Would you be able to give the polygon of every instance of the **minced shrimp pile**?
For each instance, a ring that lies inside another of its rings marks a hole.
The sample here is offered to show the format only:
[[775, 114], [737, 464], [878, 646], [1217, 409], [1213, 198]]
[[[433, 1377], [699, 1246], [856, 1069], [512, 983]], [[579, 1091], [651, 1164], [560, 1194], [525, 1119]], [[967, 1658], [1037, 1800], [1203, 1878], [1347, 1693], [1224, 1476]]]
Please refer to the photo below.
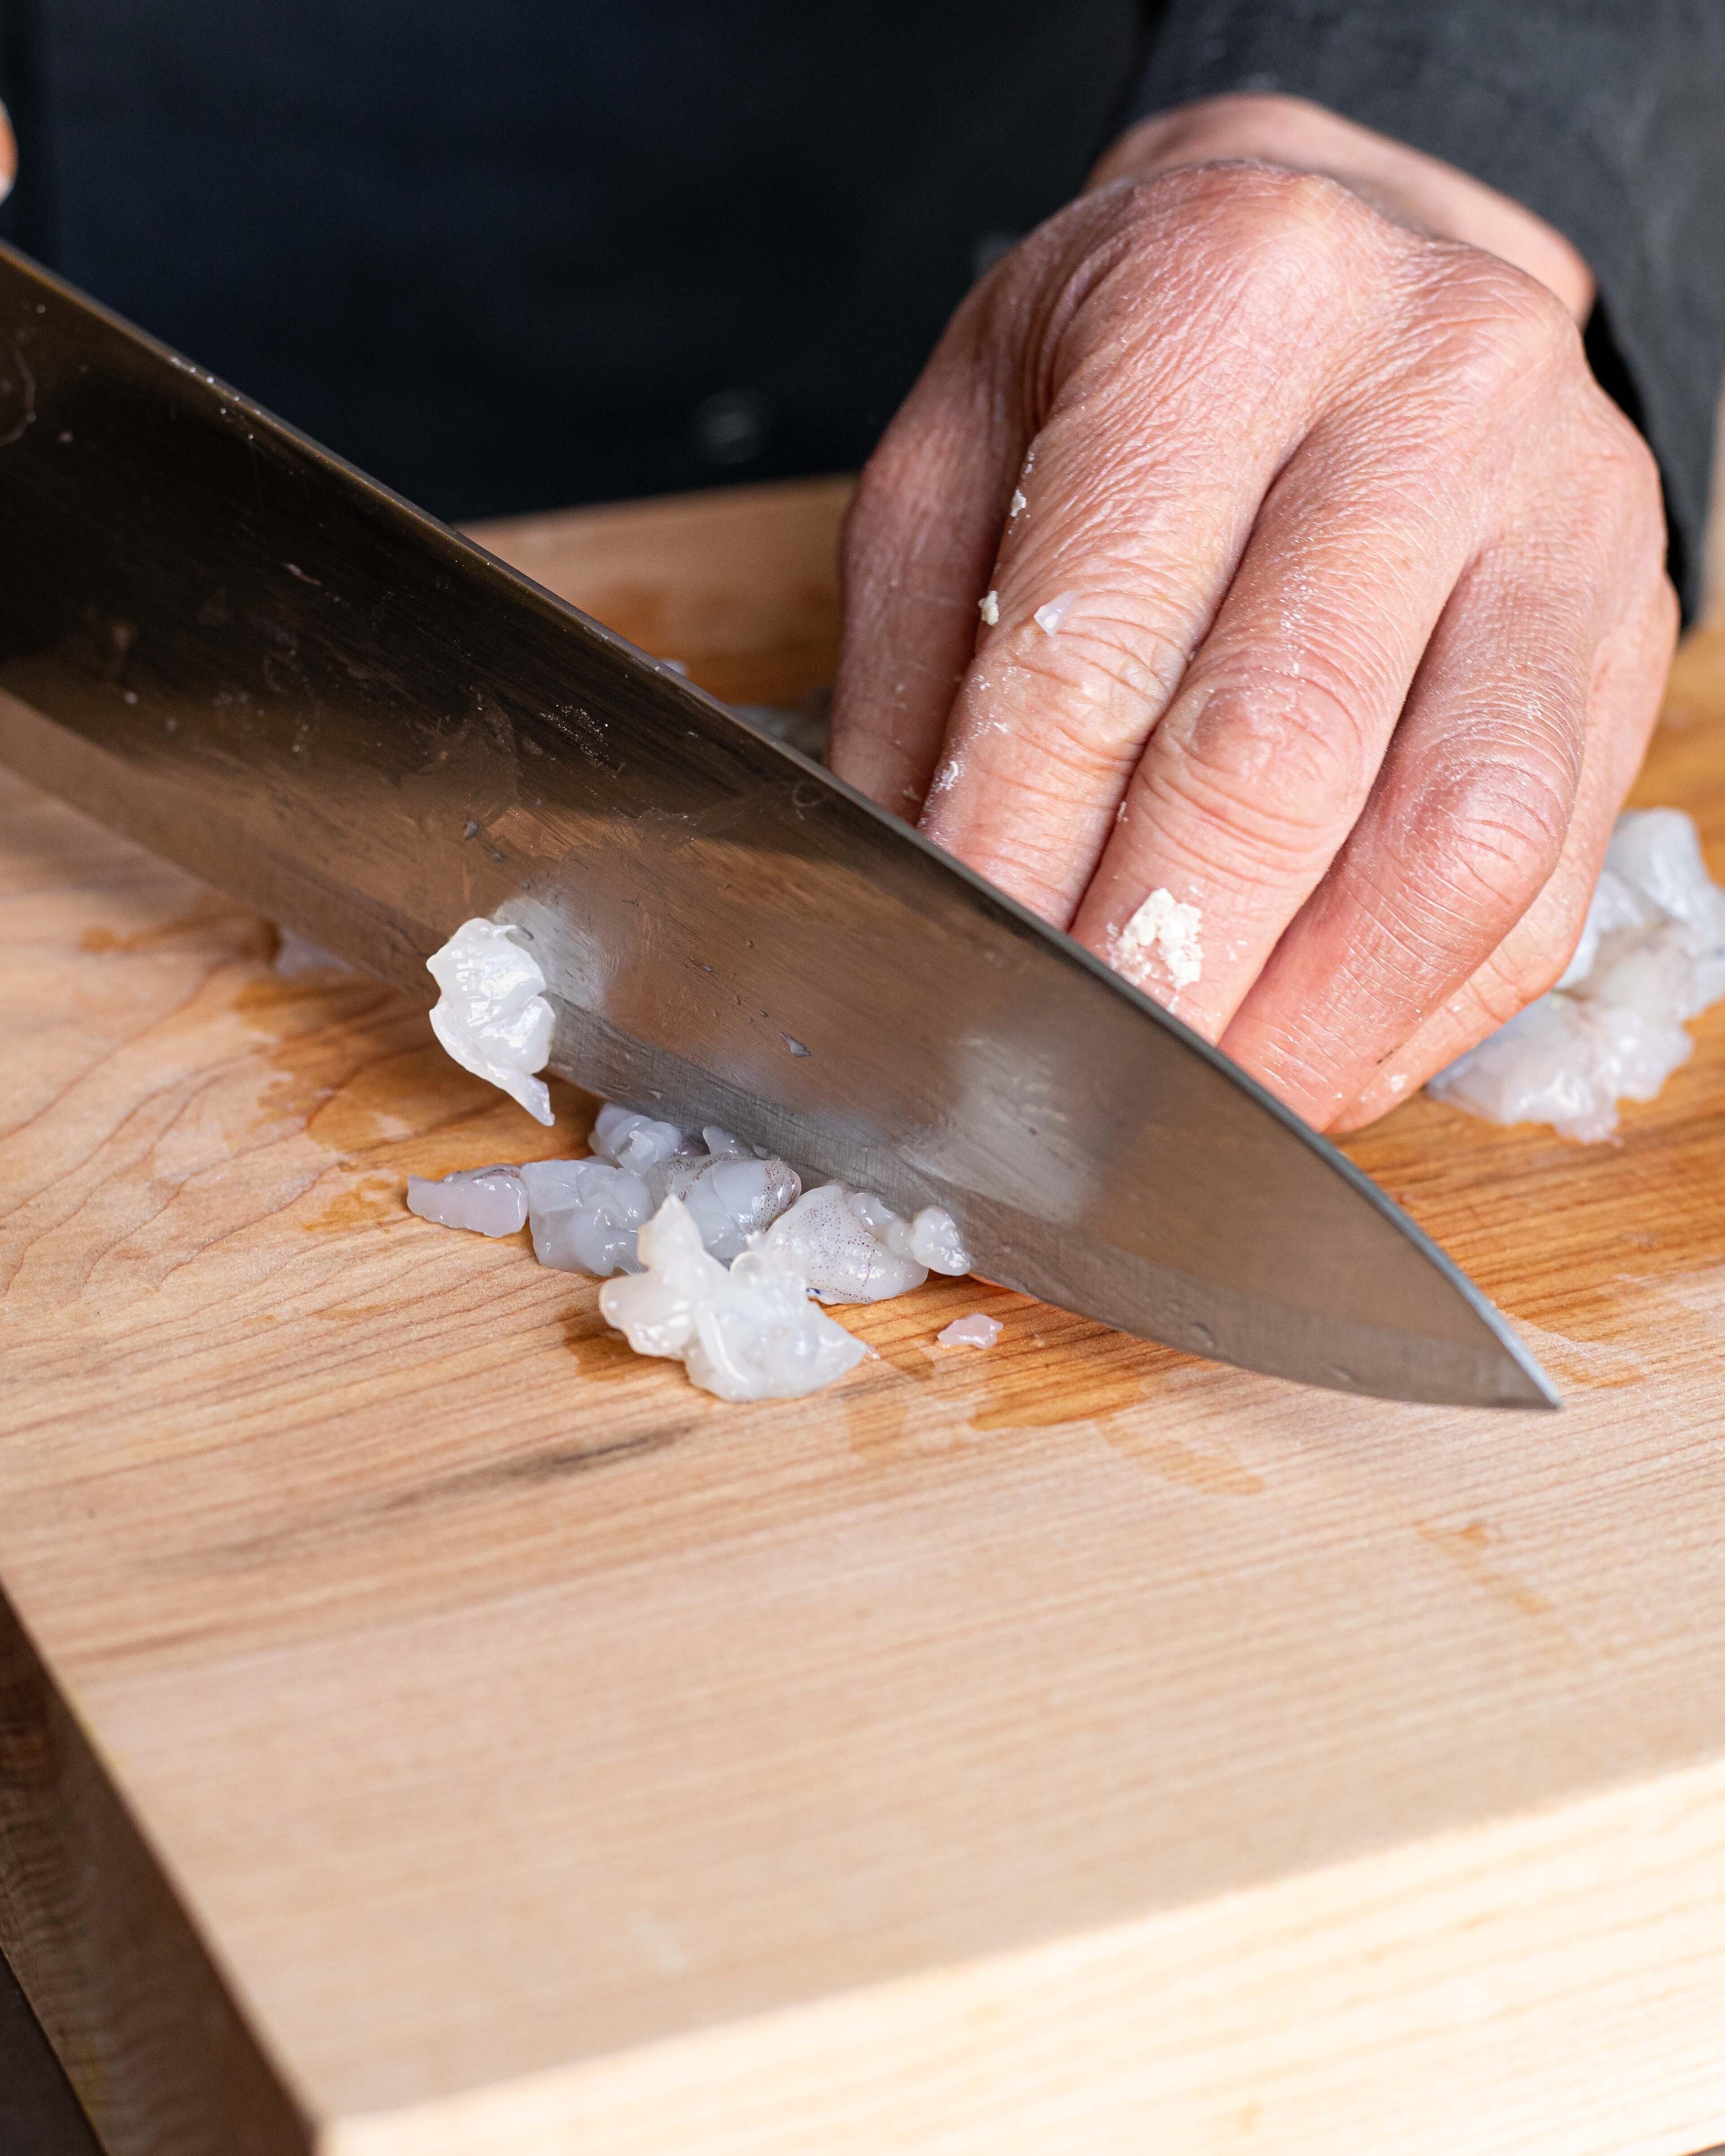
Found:
[[1650, 1101], [1693, 1050], [1683, 1024], [1725, 995], [1725, 893], [1708, 878], [1695, 824], [1673, 808], [1627, 812], [1618, 819], [1580, 942], [1568, 969], [1555, 987], [1430, 1081], [1429, 1091], [1497, 1123], [1543, 1122], [1586, 1142], [1604, 1139], [1616, 1129], [1620, 1100]]
[[[832, 1183], [806, 1188], [795, 1168], [711, 1124], [696, 1134], [617, 1103], [601, 1108], [587, 1157], [502, 1164], [408, 1182], [408, 1206], [425, 1220], [496, 1237], [528, 1228], [540, 1263], [601, 1278], [600, 1309], [639, 1353], [680, 1360], [694, 1383], [729, 1401], [802, 1396], [835, 1381], [871, 1352], [822, 1306], [880, 1301], [920, 1286], [930, 1271], [963, 1276], [972, 1264], [952, 1217], [935, 1206], [904, 1219], [876, 1195]], [[1557, 986], [1430, 1081], [1433, 1094], [1501, 1123], [1540, 1121], [1578, 1140], [1601, 1140], [1615, 1128], [1620, 1099], [1651, 1100], [1693, 1048], [1683, 1023], [1725, 995], [1725, 893], [1708, 878], [1693, 821], [1669, 808], [1620, 816], [1575, 957]], [[549, 1057], [554, 1017], [526, 931], [480, 918], [467, 921], [428, 963], [442, 991], [431, 1024], [454, 1060], [509, 1093], [543, 1123], [553, 1120], [541, 1070]], [[1196, 914], [1156, 892], [1132, 924], [1142, 945], [1158, 939], [1177, 978], [1199, 970]], [[978, 1313], [952, 1322], [938, 1336], [942, 1343], [987, 1348], [999, 1335], [999, 1322]]]
[[[807, 1188], [793, 1167], [712, 1124], [696, 1134], [617, 1103], [606, 1103], [597, 1116], [588, 1157], [494, 1165], [436, 1178], [409, 1178], [407, 1204], [418, 1216], [440, 1224], [500, 1237], [528, 1228], [541, 1264], [603, 1278], [600, 1310], [639, 1353], [680, 1360], [693, 1383], [728, 1401], [801, 1396], [835, 1381], [871, 1352], [819, 1306], [880, 1301], [922, 1286], [930, 1271], [962, 1276], [972, 1264], [951, 1214], [931, 1205], [906, 1220], [875, 1195], [829, 1183]], [[429, 964], [444, 992], [432, 1019], [439, 1039], [458, 1060], [538, 1113], [552, 1031], [543, 974], [518, 932], [481, 919], [467, 922]], [[980, 1315], [955, 1322], [939, 1337], [951, 1344], [990, 1345], [1000, 1329], [997, 1322]]]

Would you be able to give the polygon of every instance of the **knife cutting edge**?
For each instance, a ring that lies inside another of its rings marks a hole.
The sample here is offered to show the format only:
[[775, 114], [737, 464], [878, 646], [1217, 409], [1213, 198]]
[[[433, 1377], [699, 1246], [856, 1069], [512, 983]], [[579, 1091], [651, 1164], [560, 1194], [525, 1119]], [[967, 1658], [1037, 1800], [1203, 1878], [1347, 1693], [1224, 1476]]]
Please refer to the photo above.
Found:
[[0, 249], [0, 758], [313, 942], [429, 1001], [424, 962], [465, 917], [484, 914], [523, 929], [547, 978], [557, 1023], [550, 1068], [591, 1090], [695, 1125], [711, 1119], [815, 1173], [877, 1192], [898, 1209], [945, 1205], [988, 1279], [1177, 1348], [1299, 1381], [1404, 1400], [1534, 1407], [1558, 1404], [1545, 1377], [1489, 1301], [1368, 1178], [1220, 1054], [1091, 957], [827, 772], [9, 249]]

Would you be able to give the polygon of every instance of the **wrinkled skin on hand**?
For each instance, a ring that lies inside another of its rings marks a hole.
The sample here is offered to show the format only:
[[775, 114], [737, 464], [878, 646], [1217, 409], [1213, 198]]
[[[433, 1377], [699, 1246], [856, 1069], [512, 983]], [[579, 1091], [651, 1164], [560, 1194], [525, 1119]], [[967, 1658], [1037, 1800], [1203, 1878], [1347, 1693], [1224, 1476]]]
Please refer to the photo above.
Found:
[[[1553, 983], [1575, 945], [1615, 814], [1643, 755], [1676, 631], [1658, 480], [1645, 444], [1591, 377], [1572, 316], [1544, 284], [1482, 249], [1412, 228], [1317, 173], [1229, 161], [1120, 178], [1071, 204], [1008, 256], [967, 299], [865, 474], [846, 534], [847, 626], [831, 755], [839, 772], [1130, 976], [1322, 1129], [1365, 1123]], [[1202, 974], [1178, 988], [1162, 957], [1115, 941], [1147, 894], [1162, 888], [1201, 912]], [[1055, 602], [1056, 634], [1033, 618]]]

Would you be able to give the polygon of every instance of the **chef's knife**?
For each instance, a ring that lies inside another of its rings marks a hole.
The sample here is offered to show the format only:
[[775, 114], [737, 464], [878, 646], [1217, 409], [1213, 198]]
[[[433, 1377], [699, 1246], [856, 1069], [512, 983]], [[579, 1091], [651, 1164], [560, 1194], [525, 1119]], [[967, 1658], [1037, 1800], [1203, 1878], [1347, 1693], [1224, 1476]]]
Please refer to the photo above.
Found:
[[1548, 1407], [1555, 1395], [1491, 1305], [1372, 1183], [1221, 1055], [1082, 951], [809, 761], [13, 252], [0, 249], [0, 755], [18, 770], [329, 950], [429, 998], [424, 959], [472, 914], [519, 923], [547, 975], [557, 1023], [551, 1067], [592, 1091], [693, 1123], [718, 1122], [814, 1174], [875, 1190], [901, 1208], [946, 1204], [986, 1277], [1178, 1348], [1316, 1384], [1419, 1401]]

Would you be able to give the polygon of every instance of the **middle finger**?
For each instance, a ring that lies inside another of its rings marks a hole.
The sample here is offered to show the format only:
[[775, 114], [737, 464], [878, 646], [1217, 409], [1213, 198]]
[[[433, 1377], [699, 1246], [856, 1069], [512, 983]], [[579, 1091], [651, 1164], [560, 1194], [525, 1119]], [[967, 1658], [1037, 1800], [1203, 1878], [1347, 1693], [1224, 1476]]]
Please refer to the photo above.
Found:
[[[1219, 615], [1132, 778], [1112, 838], [1075, 918], [1074, 934], [1202, 1033], [1218, 1038], [1288, 927], [1323, 876], [1364, 805], [1425, 649], [1474, 542], [1466, 507], [1379, 439], [1338, 423], [1309, 437], [1271, 489]], [[1159, 932], [1172, 916], [1181, 933]]]

